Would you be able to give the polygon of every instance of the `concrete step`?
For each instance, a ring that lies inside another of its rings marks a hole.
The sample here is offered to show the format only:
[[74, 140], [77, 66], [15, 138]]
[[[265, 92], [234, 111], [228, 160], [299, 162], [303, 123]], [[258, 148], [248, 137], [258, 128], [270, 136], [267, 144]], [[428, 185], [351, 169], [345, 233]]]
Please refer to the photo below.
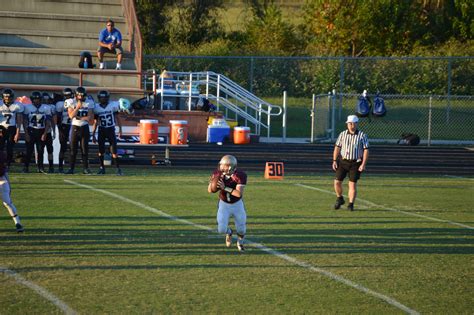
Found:
[[[28, 30], [16, 29], [0, 29], [0, 46], [15, 47], [45, 48], [68, 49], [77, 49], [95, 51], [98, 46], [98, 33], [75, 33], [56, 31], [35, 31], [34, 33]], [[130, 41], [128, 35], [123, 35], [123, 47], [127, 50], [129, 49]]]
[[[90, 94], [97, 100], [96, 95], [98, 91], [103, 90], [108, 90], [111, 94], [111, 99], [116, 100], [122, 97], [129, 99], [132, 102], [143, 97], [144, 97], [144, 91], [140, 89], [126, 88], [118, 88], [109, 86], [95, 87], [91, 87], [85, 86], [87, 93]], [[44, 91], [53, 92], [61, 94], [64, 88], [68, 87], [74, 89], [78, 86], [64, 86], [42, 85], [11, 84], [5, 87], [13, 88], [16, 97], [25, 96], [30, 96], [32, 91]]]
[[97, 16], [74, 14], [59, 14], [39, 13], [11, 11], [0, 11], [0, 29], [20, 29], [19, 24], [23, 30], [31, 30], [32, 32], [41, 31], [56, 31], [60, 30], [65, 32], [78, 33], [96, 33], [98, 37], [98, 32], [105, 27], [105, 23], [108, 18], [111, 18], [115, 23], [115, 27], [121, 31], [122, 35], [128, 34], [125, 19], [120, 16]]
[[[37, 72], [20, 72], [2, 71], [9, 68], [0, 68], [0, 85], [13, 84], [24, 84], [33, 85], [44, 84], [51, 85], [74, 86], [80, 85], [80, 73], [61, 73], [55, 70], [55, 73]], [[120, 73], [114, 70], [84, 70], [82, 77], [82, 85], [87, 86], [95, 86], [99, 87], [106, 86], [111, 86], [119, 88], [140, 88], [140, 77], [132, 71], [120, 71]], [[67, 70], [78, 71], [75, 67], [74, 69], [61, 69], [67, 72]], [[25, 71], [29, 68], [20, 68]]]
[[[72, 68], [77, 66], [79, 62], [79, 57], [82, 50], [66, 49], [34, 48], [10, 47], [0, 47], [0, 65], [15, 66], [51, 67], [54, 68]], [[133, 53], [124, 52], [124, 58], [122, 64], [123, 70], [136, 70]], [[106, 54], [105, 57], [106, 65], [108, 69], [115, 69], [116, 56], [111, 54]], [[98, 62], [95, 51], [91, 51], [94, 63], [98, 65]]]
[[69, 0], [56, 1], [40, 0], [28, 0], [20, 1], [11, 0], [9, 1], [1, 1], [1, 10], [4, 11], [33, 12], [40, 13], [69, 14], [78, 13], [83, 15], [107, 17], [110, 16], [123, 16], [121, 2], [120, 0], [106, 1], [101, 1], [85, 0], [81, 1]]

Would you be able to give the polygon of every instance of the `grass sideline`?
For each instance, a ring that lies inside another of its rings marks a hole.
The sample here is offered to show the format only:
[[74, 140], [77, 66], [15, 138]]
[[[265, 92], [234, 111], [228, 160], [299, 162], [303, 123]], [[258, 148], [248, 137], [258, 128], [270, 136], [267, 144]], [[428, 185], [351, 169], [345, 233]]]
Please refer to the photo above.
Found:
[[[11, 174], [13, 198], [27, 230], [23, 235], [17, 235], [5, 209], [0, 219], [0, 266], [49, 291], [75, 311], [88, 314], [111, 313], [215, 313], [229, 312], [264, 313], [401, 313], [399, 309], [375, 297], [336, 281], [324, 275], [296, 265], [249, 245], [248, 252], [241, 256], [234, 247], [225, 249], [222, 236], [179, 221], [174, 221], [126, 201], [131, 200], [184, 220], [215, 229], [216, 196], [206, 192], [208, 172], [138, 169], [125, 169], [126, 177], [73, 175]], [[474, 250], [474, 230], [428, 219], [433, 218], [474, 226], [474, 217], [470, 197], [474, 188], [473, 178], [366, 175], [361, 181], [356, 212], [334, 211], [331, 176], [320, 174], [309, 176], [288, 176], [281, 182], [263, 180], [260, 173], [250, 173], [245, 198], [248, 214], [248, 239], [315, 267], [321, 268], [371, 290], [387, 296], [420, 313], [468, 313], [472, 311], [472, 262]], [[0, 273], [1, 285], [0, 309], [7, 313], [59, 313], [57, 306], [4, 273]], [[122, 196], [124, 200], [85, 187], [88, 186]], [[64, 179], [85, 185], [81, 187], [67, 183]], [[306, 189], [296, 184], [302, 184], [320, 190]], [[406, 213], [423, 215], [428, 218], [412, 216]]]

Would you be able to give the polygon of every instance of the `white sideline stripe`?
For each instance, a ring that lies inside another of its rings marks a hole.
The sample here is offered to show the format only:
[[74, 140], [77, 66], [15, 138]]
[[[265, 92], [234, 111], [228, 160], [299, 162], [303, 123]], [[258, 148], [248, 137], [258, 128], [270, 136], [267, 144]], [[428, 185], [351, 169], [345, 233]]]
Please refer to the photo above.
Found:
[[0, 273], [3, 273], [12, 278], [18, 283], [23, 285], [31, 289], [44, 298], [50, 301], [60, 309], [66, 314], [77, 314], [77, 312], [75, 311], [53, 294], [48, 291], [42, 287], [34, 283], [27, 280], [20, 275], [11, 270], [8, 269], [0, 265]]
[[452, 178], [467, 180], [471, 180], [470, 181], [474, 180], [474, 178], [460, 176], [448, 175], [444, 175], [445, 177]]
[[[329, 271], [316, 267], [292, 257], [258, 243], [246, 239], [247, 243], [252, 245], [256, 248], [296, 265], [324, 275], [331, 279], [367, 294], [380, 299], [393, 306], [409, 314], [419, 314], [418, 312], [385, 295], [371, 290], [363, 286], [342, 277]], [[216, 232], [215, 229], [173, 216], [154, 208], [111, 192], [91, 186], [79, 183], [69, 180], [63, 180], [67, 183], [92, 190], [115, 198], [131, 204], [174, 221], [180, 222], [207, 231]]]
[[[458, 226], [469, 229], [474, 229], [474, 227], [464, 224], [452, 221], [437, 218], [419, 214], [406, 211], [393, 208], [387, 207], [380, 205], [374, 203], [357, 197], [357, 201], [359, 201], [363, 202], [372, 207], [374, 207], [381, 208], [385, 210], [390, 211], [401, 213], [412, 216], [419, 217], [433, 221], [445, 223]], [[335, 195], [335, 193], [331, 191], [318, 188], [298, 183], [294, 184], [294, 185], [305, 188], [310, 189], [329, 194], [334, 195]]]

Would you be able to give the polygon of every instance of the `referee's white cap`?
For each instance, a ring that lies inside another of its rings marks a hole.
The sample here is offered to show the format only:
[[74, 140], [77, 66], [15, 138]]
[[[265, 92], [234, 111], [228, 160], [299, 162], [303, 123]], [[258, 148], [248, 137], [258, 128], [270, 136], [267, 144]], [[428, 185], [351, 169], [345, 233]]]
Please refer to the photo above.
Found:
[[358, 123], [359, 119], [356, 115], [349, 115], [347, 118], [346, 124], [347, 123]]

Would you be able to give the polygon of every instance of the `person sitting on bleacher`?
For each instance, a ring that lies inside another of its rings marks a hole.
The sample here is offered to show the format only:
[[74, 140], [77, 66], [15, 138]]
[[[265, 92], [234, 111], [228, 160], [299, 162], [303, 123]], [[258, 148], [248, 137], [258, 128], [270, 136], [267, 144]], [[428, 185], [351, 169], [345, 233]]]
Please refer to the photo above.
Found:
[[122, 41], [122, 36], [120, 31], [114, 27], [114, 21], [109, 19], [106, 23], [106, 28], [102, 29], [99, 34], [99, 47], [97, 53], [98, 58], [100, 63], [99, 68], [101, 69], [105, 69], [105, 63], [103, 62], [103, 58], [105, 53], [111, 53], [117, 55], [117, 59], [116, 70], [122, 70], [121, 63], [123, 54]]

